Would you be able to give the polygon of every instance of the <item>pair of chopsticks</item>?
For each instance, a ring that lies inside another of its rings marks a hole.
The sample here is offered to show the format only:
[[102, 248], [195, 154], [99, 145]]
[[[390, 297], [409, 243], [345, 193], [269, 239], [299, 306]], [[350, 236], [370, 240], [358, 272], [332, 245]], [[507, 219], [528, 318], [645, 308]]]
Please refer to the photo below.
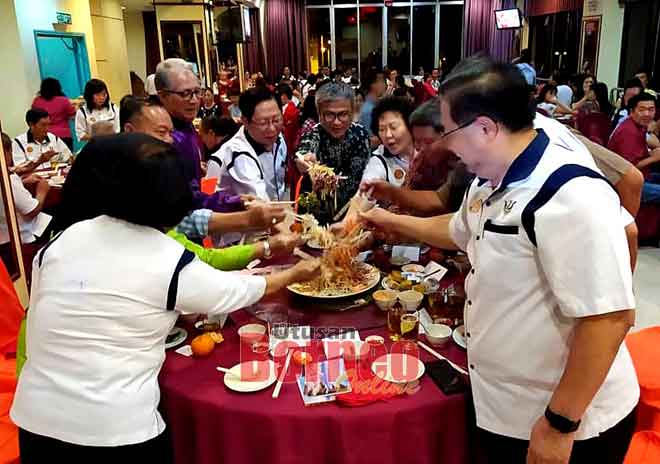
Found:
[[434, 350], [422, 342], [418, 340], [417, 344], [426, 351], [438, 359], [447, 361], [451, 367], [455, 369], [458, 372], [467, 376], [470, 374], [460, 366], [454, 363], [450, 360], [438, 353]]
[[289, 367], [292, 355], [294, 350], [289, 348], [288, 350], [287, 356], [283, 370], [280, 375], [272, 395], [272, 398], [276, 399], [279, 395], [281, 389]]

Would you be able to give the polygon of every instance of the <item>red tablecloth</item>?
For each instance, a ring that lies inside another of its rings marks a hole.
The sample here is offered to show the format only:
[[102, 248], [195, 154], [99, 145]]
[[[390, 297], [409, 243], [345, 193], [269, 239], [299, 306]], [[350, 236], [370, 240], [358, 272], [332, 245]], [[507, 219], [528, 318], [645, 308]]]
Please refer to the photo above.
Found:
[[[222, 331], [225, 340], [207, 359], [188, 358], [169, 350], [160, 376], [161, 394], [161, 410], [171, 432], [176, 464], [239, 463], [297, 464], [322, 463], [362, 464], [465, 463], [471, 461], [469, 440], [474, 429], [473, 408], [469, 394], [445, 396], [427, 375], [421, 378], [421, 390], [412, 395], [406, 395], [360, 407], [348, 407], [333, 403], [305, 408], [296, 384], [291, 382], [285, 384], [278, 399], [271, 399], [273, 387], [257, 393], [241, 394], [230, 391], [224, 386], [223, 375], [214, 369], [219, 365], [229, 367], [238, 363], [240, 346], [236, 332], [237, 324], [232, 321]], [[329, 313], [315, 314], [313, 306], [295, 310], [309, 313], [303, 322], [315, 326], [358, 326], [362, 339], [371, 334], [386, 335], [385, 314], [371, 306], [335, 314]], [[466, 353], [450, 341], [447, 346], [437, 350], [459, 364], [466, 366]], [[233, 320], [246, 321], [253, 317], [244, 311], [233, 314]], [[287, 378], [291, 380], [300, 369], [292, 364]], [[422, 362], [436, 359], [421, 351]], [[289, 301], [283, 292], [276, 300], [282, 303]]]

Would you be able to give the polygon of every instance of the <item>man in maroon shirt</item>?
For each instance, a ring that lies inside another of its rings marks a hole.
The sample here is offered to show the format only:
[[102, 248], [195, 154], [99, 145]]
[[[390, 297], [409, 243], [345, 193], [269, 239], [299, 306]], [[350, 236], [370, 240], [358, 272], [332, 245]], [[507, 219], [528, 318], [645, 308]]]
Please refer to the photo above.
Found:
[[660, 147], [650, 151], [647, 142], [647, 127], [654, 120], [656, 109], [656, 99], [650, 94], [644, 92], [629, 99], [630, 116], [616, 128], [609, 141], [607, 147], [629, 161], [645, 174], [645, 180], [642, 192], [642, 203], [660, 203], [660, 174], [649, 172], [649, 168], [652, 164], [660, 162]]

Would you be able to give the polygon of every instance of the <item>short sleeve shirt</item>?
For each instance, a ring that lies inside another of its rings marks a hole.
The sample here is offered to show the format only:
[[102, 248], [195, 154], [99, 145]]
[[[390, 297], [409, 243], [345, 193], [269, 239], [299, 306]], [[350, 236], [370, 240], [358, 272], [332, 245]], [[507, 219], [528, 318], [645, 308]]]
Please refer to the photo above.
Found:
[[[534, 423], [542, 415], [565, 369], [573, 333], [579, 318], [634, 308], [630, 262], [619, 198], [615, 191], [601, 176], [589, 154], [538, 129], [537, 138], [513, 161], [499, 187], [479, 177], [473, 181], [461, 206], [450, 223], [450, 233], [455, 243], [467, 253], [473, 268], [466, 280], [465, 325], [470, 375], [478, 426], [496, 434], [528, 440]], [[578, 440], [591, 438], [615, 425], [632, 411], [639, 399], [639, 389], [633, 365], [625, 344], [621, 345], [604, 382], [585, 413], [576, 435]]]

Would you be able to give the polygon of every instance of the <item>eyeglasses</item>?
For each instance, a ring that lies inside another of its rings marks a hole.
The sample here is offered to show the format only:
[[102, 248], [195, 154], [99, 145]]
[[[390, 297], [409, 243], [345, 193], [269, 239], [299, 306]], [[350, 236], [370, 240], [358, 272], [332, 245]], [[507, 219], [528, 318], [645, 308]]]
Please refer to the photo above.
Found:
[[255, 120], [251, 121], [251, 124], [261, 129], [265, 129], [270, 125], [271, 125], [277, 128], [283, 124], [283, 119], [282, 117], [278, 117], [271, 120], [263, 120], [259, 121]]
[[475, 122], [477, 118], [474, 118], [465, 123], [462, 124], [457, 127], [456, 128], [442, 134], [440, 138], [445, 138], [454, 133], [469, 126]]
[[349, 121], [352, 116], [351, 112], [345, 111], [337, 113], [331, 112], [324, 112], [322, 115], [325, 122], [330, 123], [335, 122], [333, 121], [338, 120], [344, 123]]
[[177, 95], [185, 100], [192, 100], [193, 96], [199, 99], [203, 95], [204, 90], [200, 88], [196, 88], [196, 89], [180, 91], [164, 90], [162, 91], [164, 92]]

